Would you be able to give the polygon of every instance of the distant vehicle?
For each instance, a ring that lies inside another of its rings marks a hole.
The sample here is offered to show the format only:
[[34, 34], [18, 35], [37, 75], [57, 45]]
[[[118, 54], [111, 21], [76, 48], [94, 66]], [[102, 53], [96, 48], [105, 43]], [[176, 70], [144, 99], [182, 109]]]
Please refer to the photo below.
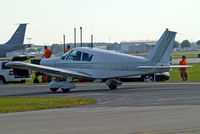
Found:
[[2, 84], [12, 82], [20, 82], [25, 83], [26, 81], [30, 81], [30, 72], [28, 70], [20, 69], [13, 69], [9, 67], [8, 67], [5, 65], [11, 61], [0, 61], [0, 84]]
[[[150, 82], [154, 82], [154, 74], [150, 74], [146, 75], [142, 75], [132, 76], [128, 77], [120, 78], [120, 81], [125, 82], [132, 82], [136, 81], [139, 82], [137, 81]], [[165, 72], [161, 73], [156, 73], [155, 75], [156, 81], [164, 81], [169, 80], [169, 76], [170, 78], [169, 73], [170, 72]]]
[[9, 41], [4, 44], [0, 44], [0, 57], [6, 57], [6, 53], [9, 52], [10, 52], [26, 48], [31, 47], [31, 44], [23, 44], [24, 40], [25, 33], [26, 29], [26, 25], [28, 24], [20, 24], [19, 26]]

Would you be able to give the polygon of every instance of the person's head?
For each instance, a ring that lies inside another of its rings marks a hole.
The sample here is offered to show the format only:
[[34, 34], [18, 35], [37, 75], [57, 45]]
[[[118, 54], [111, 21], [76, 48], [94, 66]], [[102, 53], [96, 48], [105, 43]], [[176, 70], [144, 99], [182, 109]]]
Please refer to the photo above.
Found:
[[182, 60], [185, 60], [186, 58], [187, 57], [183, 55], [182, 58]]
[[44, 46], [45, 51], [48, 47], [46, 46]]
[[70, 49], [70, 45], [67, 45], [67, 49]]

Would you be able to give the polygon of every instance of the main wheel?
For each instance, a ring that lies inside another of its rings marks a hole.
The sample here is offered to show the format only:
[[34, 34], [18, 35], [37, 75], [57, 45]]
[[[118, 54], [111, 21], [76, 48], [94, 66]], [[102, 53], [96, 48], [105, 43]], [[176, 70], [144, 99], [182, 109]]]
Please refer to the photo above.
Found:
[[62, 91], [65, 92], [69, 92], [70, 90], [71, 89], [63, 88], [62, 87]]
[[59, 89], [57, 88], [51, 88], [49, 89], [53, 92], [55, 92]]
[[0, 84], [2, 84], [6, 83], [6, 82], [4, 78], [5, 77], [0, 76]]
[[144, 82], [149, 82], [150, 83], [154, 81], [154, 79], [152, 75], [148, 75], [144, 77]]

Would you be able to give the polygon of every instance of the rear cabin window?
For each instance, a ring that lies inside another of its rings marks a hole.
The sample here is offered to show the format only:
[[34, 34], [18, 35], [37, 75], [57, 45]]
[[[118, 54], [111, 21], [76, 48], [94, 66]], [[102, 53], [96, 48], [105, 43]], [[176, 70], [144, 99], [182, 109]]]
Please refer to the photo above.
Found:
[[81, 59], [81, 52], [79, 51], [74, 50], [72, 51], [71, 52], [68, 57], [67, 60], [74, 61], [80, 61]]
[[6, 66], [6, 63], [9, 63], [7, 62], [2, 62], [2, 69], [12, 69], [10, 67]]
[[91, 61], [93, 56], [93, 55], [83, 52], [82, 59], [82, 61]]

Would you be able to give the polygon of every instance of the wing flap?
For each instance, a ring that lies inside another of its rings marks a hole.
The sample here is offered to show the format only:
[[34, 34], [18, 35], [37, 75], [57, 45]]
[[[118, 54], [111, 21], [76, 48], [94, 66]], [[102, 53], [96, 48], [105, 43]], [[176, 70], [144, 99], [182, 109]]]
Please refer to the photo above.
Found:
[[9, 62], [11, 63], [7, 63], [6, 65], [12, 68], [26, 69], [30, 70], [34, 70], [45, 73], [55, 76], [56, 75], [58, 75], [66, 77], [79, 77], [92, 78], [92, 76], [88, 74], [80, 73], [82, 72], [77, 72], [69, 70], [63, 69], [52, 67], [48, 67], [46, 66], [33, 64], [21, 62]]

